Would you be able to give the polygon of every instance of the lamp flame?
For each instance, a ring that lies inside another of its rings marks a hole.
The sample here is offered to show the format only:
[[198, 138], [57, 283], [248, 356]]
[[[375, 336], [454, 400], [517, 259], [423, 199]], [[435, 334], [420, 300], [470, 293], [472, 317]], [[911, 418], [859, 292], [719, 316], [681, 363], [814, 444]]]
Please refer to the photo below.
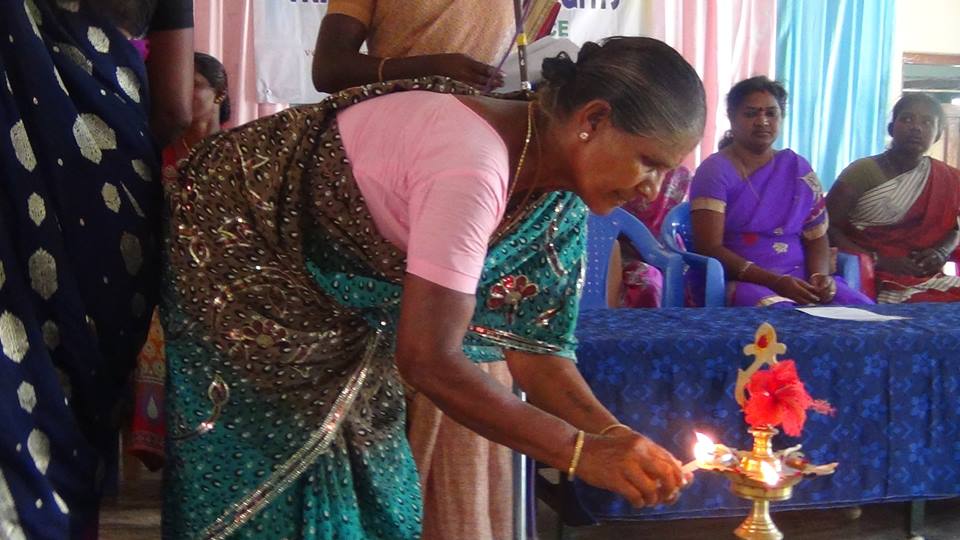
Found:
[[765, 461], [760, 461], [760, 469], [762, 480], [764, 483], [770, 486], [774, 486], [780, 481], [780, 475], [774, 466]]
[[694, 456], [697, 462], [701, 464], [705, 464], [714, 460], [715, 456], [715, 444], [712, 439], [700, 432], [695, 432], [695, 434], [697, 441], [693, 449]]

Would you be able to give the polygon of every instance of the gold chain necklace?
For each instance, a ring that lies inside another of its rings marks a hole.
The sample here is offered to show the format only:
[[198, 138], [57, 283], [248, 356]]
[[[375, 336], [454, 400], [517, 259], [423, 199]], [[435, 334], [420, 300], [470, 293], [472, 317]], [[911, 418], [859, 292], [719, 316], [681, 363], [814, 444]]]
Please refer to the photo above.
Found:
[[[515, 169], [513, 182], [509, 184], [506, 200], [509, 212], [509, 202], [512, 197], [515, 190], [523, 167], [530, 142], [532, 138], [534, 101], [530, 101], [527, 110], [527, 128], [523, 147]], [[523, 204], [527, 204], [525, 199], [522, 204], [515, 206], [513, 210], [513, 214], [506, 224], [502, 222], [490, 239], [490, 245], [494, 244], [522, 218], [524, 214], [522, 210]]]
[[508, 186], [507, 201], [508, 203], [514, 192], [519, 179], [519, 176], [523, 167], [530, 142], [532, 137], [533, 115], [533, 108], [534, 102], [532, 101], [528, 103], [527, 112], [527, 128], [523, 146], [514, 174], [513, 182]]
[[738, 152], [731, 148], [730, 152], [733, 158], [731, 161], [741, 178], [748, 186], [759, 202], [762, 200], [759, 194], [752, 184], [750, 177], [754, 173], [772, 160], [776, 156], [772, 155], [770, 160], [769, 160], [759, 167], [754, 169], [753, 173], [747, 174], [747, 167], [746, 160], [744, 160]]

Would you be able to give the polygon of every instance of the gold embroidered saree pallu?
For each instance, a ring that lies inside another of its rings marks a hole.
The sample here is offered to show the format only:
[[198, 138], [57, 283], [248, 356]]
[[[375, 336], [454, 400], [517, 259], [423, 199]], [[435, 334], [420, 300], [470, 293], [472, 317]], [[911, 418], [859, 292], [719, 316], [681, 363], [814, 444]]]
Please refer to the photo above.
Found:
[[[336, 128], [336, 110], [383, 93], [411, 89], [470, 94], [473, 90], [444, 78], [385, 83], [347, 90], [316, 106], [293, 109], [214, 137], [196, 150], [182, 173], [178, 190], [169, 194], [168, 258], [162, 314], [167, 335], [169, 425], [164, 535], [171, 538], [370, 538], [398, 540], [419, 537], [421, 509], [417, 475], [404, 434], [404, 398], [392, 355], [405, 255], [378, 234], [353, 177]], [[476, 362], [501, 358], [501, 347], [572, 357], [586, 213], [582, 202], [570, 193], [552, 193], [508, 213], [490, 248], [479, 287], [477, 309], [464, 349]]]

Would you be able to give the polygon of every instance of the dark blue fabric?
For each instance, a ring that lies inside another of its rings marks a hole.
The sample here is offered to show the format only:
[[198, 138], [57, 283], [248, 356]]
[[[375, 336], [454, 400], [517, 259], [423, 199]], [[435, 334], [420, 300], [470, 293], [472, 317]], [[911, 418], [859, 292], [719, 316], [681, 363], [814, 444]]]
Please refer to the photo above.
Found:
[[[100, 483], [116, 451], [117, 403], [144, 336], [156, 294], [160, 197], [157, 153], [147, 128], [147, 90], [144, 67], [135, 49], [115, 30], [88, 17], [83, 10], [69, 11], [51, 0], [0, 0], [0, 169], [0, 474], [0, 530], [13, 538], [69, 538], [89, 533], [95, 522]], [[62, 2], [63, 7], [77, 9], [78, 3]]]
[[[800, 443], [815, 463], [840, 462], [834, 476], [807, 480], [795, 488], [793, 500], [774, 504], [774, 508], [843, 505], [848, 503], [942, 497], [960, 494], [960, 326], [960, 304], [870, 305], [869, 311], [905, 316], [911, 319], [879, 323], [826, 320], [792, 310], [745, 308], [602, 310], [582, 312], [578, 329], [580, 370], [598, 397], [620, 420], [667, 448], [683, 461], [692, 460], [693, 430], [700, 430], [729, 445], [748, 450], [751, 442], [733, 394], [738, 370], [753, 360], [742, 352], [762, 322], [771, 322], [788, 351], [782, 358], [796, 359], [800, 375], [812, 396], [828, 400], [838, 411], [834, 417], [811, 414], [800, 440], [780, 435], [774, 440], [776, 449]], [[730, 494], [727, 482], [714, 473], [697, 472], [695, 481], [674, 506], [635, 510], [623, 499], [577, 482], [574, 487], [581, 504], [599, 519], [640, 519], [743, 514], [748, 505]]]

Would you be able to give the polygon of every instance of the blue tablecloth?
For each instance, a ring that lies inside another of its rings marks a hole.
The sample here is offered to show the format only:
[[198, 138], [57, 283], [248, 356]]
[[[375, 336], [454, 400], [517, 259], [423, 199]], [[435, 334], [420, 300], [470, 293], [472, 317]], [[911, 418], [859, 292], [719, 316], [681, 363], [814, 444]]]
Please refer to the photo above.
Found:
[[[582, 312], [578, 329], [580, 370], [598, 397], [619, 419], [666, 447], [683, 461], [692, 460], [693, 430], [702, 430], [729, 445], [749, 449], [750, 439], [733, 394], [738, 369], [754, 360], [741, 352], [762, 322], [771, 322], [788, 351], [780, 359], [793, 358], [812, 396], [829, 401], [838, 411], [834, 417], [811, 414], [800, 440], [780, 435], [774, 440], [776, 449], [800, 443], [815, 463], [841, 462], [835, 476], [807, 480], [795, 488], [793, 500], [775, 504], [775, 508], [843, 505], [858, 502], [887, 501], [960, 495], [960, 303], [869, 307], [877, 313], [906, 316], [911, 319], [886, 322], [857, 322], [821, 319], [793, 310], [765, 308], [726, 308], [623, 310], [603, 310]], [[695, 481], [674, 506], [635, 510], [623, 499], [577, 482], [574, 487], [580, 504], [599, 519], [642, 519], [743, 514], [746, 503], [730, 494], [727, 483], [714, 473], [698, 472]]]

